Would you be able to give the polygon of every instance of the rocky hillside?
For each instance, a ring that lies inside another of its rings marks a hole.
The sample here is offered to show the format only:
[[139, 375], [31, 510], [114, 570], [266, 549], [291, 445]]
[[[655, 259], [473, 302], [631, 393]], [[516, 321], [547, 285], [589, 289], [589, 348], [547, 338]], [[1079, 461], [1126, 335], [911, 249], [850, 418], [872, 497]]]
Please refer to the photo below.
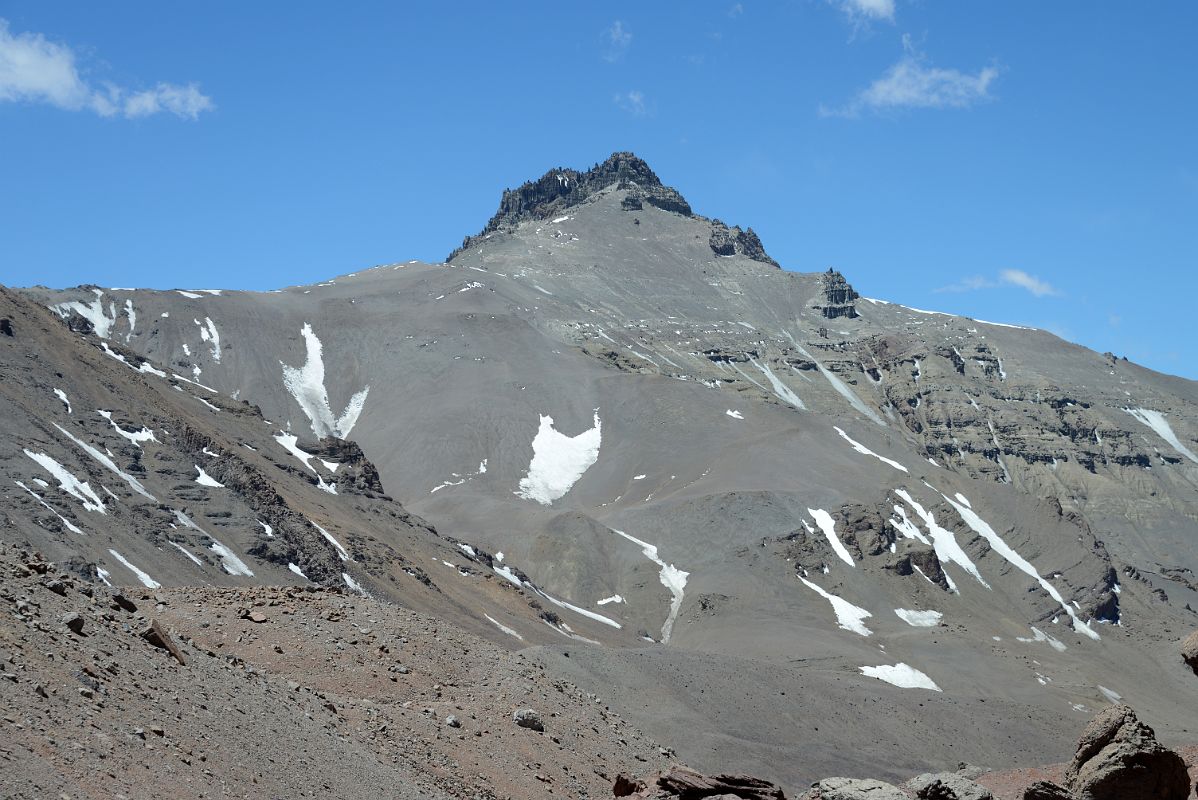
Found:
[[1178, 655], [1177, 641], [1197, 626], [1198, 386], [1033, 330], [904, 307], [871, 297], [842, 273], [778, 270], [755, 235], [699, 215], [636, 157], [621, 152], [587, 172], [556, 170], [503, 196], [497, 216], [446, 263], [398, 262], [274, 292], [33, 288], [1, 298], [14, 336], [0, 335], [8, 409], [0, 452], [9, 535], [96, 579], [183, 585], [321, 584], [390, 599], [522, 652], [531, 663], [605, 701], [698, 770], [746, 772], [791, 788], [837, 773], [896, 779], [969, 761], [994, 768], [1069, 759], [1074, 734], [1095, 711], [1121, 699], [1136, 706], [1166, 743], [1186, 742], [1198, 684]]

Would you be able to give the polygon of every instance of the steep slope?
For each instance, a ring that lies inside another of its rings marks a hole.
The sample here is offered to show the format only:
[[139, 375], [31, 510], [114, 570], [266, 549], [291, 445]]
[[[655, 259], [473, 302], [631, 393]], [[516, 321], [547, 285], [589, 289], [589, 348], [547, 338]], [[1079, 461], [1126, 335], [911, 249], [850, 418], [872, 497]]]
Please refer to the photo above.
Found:
[[[278, 292], [29, 290], [61, 316], [87, 315], [104, 343], [118, 343], [230, 396], [249, 399], [282, 428], [309, 438], [333, 434], [358, 440], [389, 492], [444, 533], [507, 559], [476, 562], [488, 574], [516, 562], [541, 590], [521, 589], [551, 615], [538, 627], [571, 651], [538, 650], [542, 663], [615, 702], [700, 770], [740, 769], [795, 785], [860, 761], [893, 774], [970, 759], [994, 765], [1065, 756], [1076, 719], [1118, 694], [1161, 721], [1165, 736], [1186, 728], [1182, 699], [1198, 700], [1198, 691], [1174, 658], [1173, 641], [1195, 624], [1192, 534], [1198, 514], [1198, 386], [1068, 344], [1045, 332], [921, 311], [860, 297], [843, 275], [778, 270], [755, 235], [702, 217], [631, 154], [618, 154], [585, 173], [559, 169], [504, 195], [498, 214], [444, 264], [396, 263]], [[908, 747], [912, 724], [924, 731], [922, 750]], [[782, 756], [800, 749], [812, 757], [799, 763]]]

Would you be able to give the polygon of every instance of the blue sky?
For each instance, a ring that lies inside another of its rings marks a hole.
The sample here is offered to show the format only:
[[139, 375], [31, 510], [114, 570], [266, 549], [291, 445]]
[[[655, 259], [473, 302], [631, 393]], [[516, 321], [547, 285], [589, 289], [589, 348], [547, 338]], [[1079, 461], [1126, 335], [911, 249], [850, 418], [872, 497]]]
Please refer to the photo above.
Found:
[[494, 212], [501, 191], [558, 165], [584, 168], [616, 150], [635, 150], [700, 213], [756, 228], [770, 253], [790, 270], [840, 269], [863, 294], [916, 306], [1035, 326], [1167, 372], [1198, 378], [1198, 308], [1198, 3], [864, 1], [451, 4], [80, 3], [0, 2], [0, 284], [266, 288], [302, 283], [396, 259], [439, 260]]

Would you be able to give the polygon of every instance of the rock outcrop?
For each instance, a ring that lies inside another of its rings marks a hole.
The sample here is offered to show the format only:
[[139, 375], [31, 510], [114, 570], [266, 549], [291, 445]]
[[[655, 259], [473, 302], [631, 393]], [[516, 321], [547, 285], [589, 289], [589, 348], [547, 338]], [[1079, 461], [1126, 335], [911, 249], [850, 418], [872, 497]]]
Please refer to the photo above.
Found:
[[993, 800], [993, 795], [989, 790], [971, 780], [959, 772], [943, 772], [934, 774], [926, 773], [918, 776], [907, 783], [906, 788], [914, 792], [916, 797], [922, 800]]
[[724, 774], [707, 776], [685, 767], [675, 766], [665, 771], [657, 773], [645, 779], [637, 779], [622, 775], [618, 776], [613, 786], [613, 796], [640, 800], [700, 800], [704, 798], [741, 798], [745, 800], [785, 800], [785, 794], [775, 784], [749, 776]]
[[709, 246], [715, 255], [728, 257], [739, 254], [761, 262], [770, 264], [780, 268], [779, 264], [766, 253], [761, 240], [751, 227], [742, 231], [737, 225], [730, 228], [720, 220], [716, 219], [712, 221], [712, 230], [709, 240]]
[[1068, 791], [1056, 784], [1049, 781], [1038, 780], [1026, 787], [1022, 796], [1022, 800], [1072, 800], [1071, 796]]
[[1180, 650], [1182, 657], [1187, 666], [1198, 675], [1198, 631], [1194, 631], [1181, 642]]
[[1157, 742], [1153, 729], [1139, 721], [1133, 709], [1125, 704], [1117, 704], [1102, 711], [1091, 720], [1080, 738], [1075, 756], [1065, 773], [1065, 785], [1078, 800], [1183, 800], [1189, 796], [1191, 787], [1185, 764], [1181, 757]]
[[812, 306], [828, 319], [847, 318], [855, 318], [859, 316], [856, 310], [854, 301], [860, 297], [840, 272], [830, 269], [823, 276], [822, 284], [823, 294], [822, 302]]
[[639, 210], [646, 203], [670, 212], [690, 217], [692, 213], [690, 206], [677, 190], [664, 186], [646, 162], [629, 152], [618, 152], [585, 172], [564, 168], [552, 169], [537, 180], [527, 182], [515, 189], [507, 189], [503, 193], [498, 211], [478, 235], [464, 238], [463, 245], [448, 256], [447, 261], [452, 261], [456, 255], [481, 241], [486, 236], [496, 232], [513, 229], [520, 223], [529, 220], [549, 218], [571, 207], [585, 202], [599, 191], [613, 185], [628, 191], [623, 206], [626, 210]]
[[907, 794], [893, 784], [871, 779], [856, 779], [837, 777], [822, 780], [817, 783], [804, 795], [802, 800], [909, 800]]

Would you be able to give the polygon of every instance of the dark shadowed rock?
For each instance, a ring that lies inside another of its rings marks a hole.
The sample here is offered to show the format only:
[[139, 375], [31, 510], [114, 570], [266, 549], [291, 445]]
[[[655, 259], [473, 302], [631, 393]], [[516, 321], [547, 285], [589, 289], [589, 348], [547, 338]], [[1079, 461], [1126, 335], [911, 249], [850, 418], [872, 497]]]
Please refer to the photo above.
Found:
[[62, 624], [69, 630], [78, 635], [83, 635], [85, 621], [83, 617], [76, 612], [67, 612], [61, 619]]
[[152, 620], [150, 624], [141, 631], [139, 635], [151, 645], [165, 650], [178, 661], [180, 665], [186, 666], [187, 662], [181, 650], [175, 643], [172, 638], [161, 626], [157, 620]]
[[830, 268], [824, 275], [822, 284], [823, 294], [822, 303], [817, 303], [814, 308], [820, 311], [823, 317], [829, 319], [844, 318], [854, 318], [858, 316], [854, 302], [859, 296], [842, 274]]
[[785, 795], [781, 789], [770, 782], [748, 776], [723, 774], [711, 776], [705, 776], [698, 772], [682, 766], [676, 766], [642, 780], [633, 779], [623, 775], [618, 776], [612, 789], [615, 797], [629, 797], [635, 800], [701, 800], [705, 798], [741, 798], [745, 800], [785, 800]]
[[915, 792], [915, 796], [921, 800], [993, 800], [992, 792], [958, 773], [945, 772], [936, 774], [926, 773], [913, 779], [906, 784], [906, 788]]
[[612, 185], [628, 191], [633, 199], [622, 206], [627, 210], [639, 210], [647, 203], [663, 210], [689, 217], [692, 213], [689, 203], [675, 189], [663, 185], [647, 163], [630, 152], [617, 152], [601, 163], [584, 172], [566, 168], [552, 169], [537, 180], [527, 182], [518, 188], [505, 190], [497, 212], [478, 235], [466, 238], [461, 246], [445, 259], [450, 262], [461, 252], [480, 242], [487, 234], [514, 229], [520, 222], [549, 218], [568, 208], [584, 203], [596, 193]]
[[513, 714], [513, 719], [517, 726], [540, 732], [545, 730], [544, 723], [540, 715], [534, 710], [530, 708], [516, 710]]
[[1117, 704], [1098, 713], [1087, 726], [1080, 738], [1075, 756], [1065, 773], [1065, 785], [1080, 800], [1184, 800], [1190, 793], [1190, 784], [1185, 764], [1181, 757], [1157, 742], [1153, 729], [1139, 721], [1133, 709], [1125, 704]]
[[716, 218], [712, 223], [712, 230], [709, 240], [709, 246], [716, 255], [725, 257], [740, 254], [755, 260], [779, 266], [765, 251], [760, 239], [756, 233], [750, 228], [742, 231], [739, 227], [729, 227]]
[[1047, 781], [1036, 781], [1027, 787], [1026, 787], [1022, 796], [1022, 800], [1072, 800], [1072, 797], [1067, 790], [1054, 783]]

